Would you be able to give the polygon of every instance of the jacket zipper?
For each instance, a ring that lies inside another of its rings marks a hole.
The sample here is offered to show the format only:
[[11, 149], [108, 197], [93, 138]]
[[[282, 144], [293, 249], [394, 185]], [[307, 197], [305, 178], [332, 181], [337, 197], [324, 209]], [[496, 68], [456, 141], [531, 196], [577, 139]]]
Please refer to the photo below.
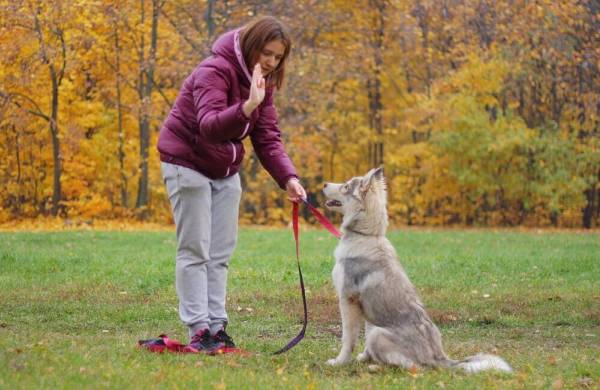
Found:
[[245, 136], [249, 128], [250, 123], [249, 121], [246, 125], [246, 126], [241, 136], [237, 138], [240, 140]]
[[[232, 166], [235, 162], [237, 154], [236, 151], [235, 145], [230, 141], [228, 141], [232, 149], [233, 158], [232, 159], [231, 164]], [[229, 176], [230, 168], [230, 166], [228, 166], [226, 172], [225, 177]]]

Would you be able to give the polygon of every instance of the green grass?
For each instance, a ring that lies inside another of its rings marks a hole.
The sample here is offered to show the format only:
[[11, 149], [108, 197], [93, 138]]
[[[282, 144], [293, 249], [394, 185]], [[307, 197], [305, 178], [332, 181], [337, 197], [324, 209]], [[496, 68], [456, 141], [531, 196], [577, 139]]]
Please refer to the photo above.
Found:
[[185, 342], [186, 331], [179, 322], [174, 284], [174, 232], [104, 232], [0, 233], [0, 388], [158, 388], [386, 388], [597, 388], [600, 384], [600, 233], [553, 232], [469, 231], [393, 231], [389, 235], [405, 268], [442, 333], [446, 351], [454, 359], [484, 351], [502, 355], [517, 371], [513, 376], [494, 373], [468, 375], [447, 370], [424, 370], [415, 374], [391, 367], [371, 374], [365, 364], [354, 363], [331, 369], [323, 362], [335, 356], [340, 345], [340, 320], [330, 276], [335, 239], [322, 230], [301, 233], [301, 260], [308, 290], [309, 326], [305, 339], [288, 353], [273, 357], [271, 353], [286, 343], [300, 328], [302, 312], [292, 238], [289, 230], [242, 229], [230, 270], [228, 307], [231, 333], [238, 344], [254, 354], [249, 357], [230, 355], [216, 357], [149, 353], [135, 348], [138, 339], [152, 337], [164, 332]]

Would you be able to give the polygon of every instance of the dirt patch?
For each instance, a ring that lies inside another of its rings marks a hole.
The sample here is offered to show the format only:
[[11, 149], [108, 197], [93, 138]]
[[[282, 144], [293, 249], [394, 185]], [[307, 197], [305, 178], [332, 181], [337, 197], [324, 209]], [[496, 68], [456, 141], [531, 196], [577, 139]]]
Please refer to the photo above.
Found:
[[585, 312], [585, 317], [592, 321], [593, 324], [597, 326], [600, 326], [600, 310], [596, 309], [592, 309]]
[[321, 289], [316, 291], [308, 297], [309, 311], [309, 320], [320, 325], [334, 325], [341, 322], [337, 297], [334, 292], [329, 289]]
[[446, 325], [455, 323], [460, 321], [460, 317], [458, 313], [455, 312], [436, 309], [428, 309], [427, 312], [435, 324], [440, 325]]
[[530, 319], [535, 317], [534, 313], [532, 309], [531, 303], [526, 302], [517, 298], [509, 297], [504, 297], [502, 301], [497, 302], [498, 308], [500, 313], [504, 315]]

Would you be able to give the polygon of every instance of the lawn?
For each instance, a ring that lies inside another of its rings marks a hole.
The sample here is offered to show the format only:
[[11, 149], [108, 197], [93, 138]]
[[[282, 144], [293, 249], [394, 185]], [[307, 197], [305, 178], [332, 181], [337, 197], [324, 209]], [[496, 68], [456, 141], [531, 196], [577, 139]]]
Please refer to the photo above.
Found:
[[241, 229], [238, 246], [230, 266], [228, 306], [231, 336], [252, 356], [226, 355], [213, 357], [194, 355], [152, 354], [136, 348], [136, 340], [164, 333], [185, 342], [187, 333], [178, 320], [174, 280], [174, 232], [116, 232], [82, 231], [39, 233], [0, 233], [0, 388], [246, 388], [500, 388], [600, 388], [600, 232], [583, 232], [395, 230], [388, 234], [408, 274], [421, 295], [432, 318], [440, 328], [448, 356], [458, 359], [482, 351], [501, 355], [515, 368], [515, 375], [492, 373], [471, 375], [445, 370], [404, 371], [393, 367], [371, 374], [366, 364], [353, 363], [342, 367], [330, 368], [324, 361], [335, 356], [340, 345], [340, 320], [330, 276], [333, 250], [337, 241], [322, 229], [301, 232], [301, 257], [308, 298], [309, 324], [305, 340], [284, 355], [271, 355], [300, 331], [302, 308], [294, 256], [293, 236], [289, 230]]

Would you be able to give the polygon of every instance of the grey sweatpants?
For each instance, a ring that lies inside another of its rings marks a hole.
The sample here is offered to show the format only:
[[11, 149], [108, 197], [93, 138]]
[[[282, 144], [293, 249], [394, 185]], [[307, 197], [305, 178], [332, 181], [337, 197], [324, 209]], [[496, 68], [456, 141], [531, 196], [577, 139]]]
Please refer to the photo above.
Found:
[[239, 175], [217, 180], [210, 179], [196, 171], [182, 166], [161, 162], [161, 168], [163, 177], [171, 204], [176, 228], [177, 239], [176, 270], [175, 280], [179, 303], [179, 314], [182, 322], [189, 327], [190, 338], [199, 330], [210, 327], [212, 333], [227, 323], [227, 314], [225, 309], [228, 263], [236, 244], [239, 206], [241, 195], [241, 187]]

